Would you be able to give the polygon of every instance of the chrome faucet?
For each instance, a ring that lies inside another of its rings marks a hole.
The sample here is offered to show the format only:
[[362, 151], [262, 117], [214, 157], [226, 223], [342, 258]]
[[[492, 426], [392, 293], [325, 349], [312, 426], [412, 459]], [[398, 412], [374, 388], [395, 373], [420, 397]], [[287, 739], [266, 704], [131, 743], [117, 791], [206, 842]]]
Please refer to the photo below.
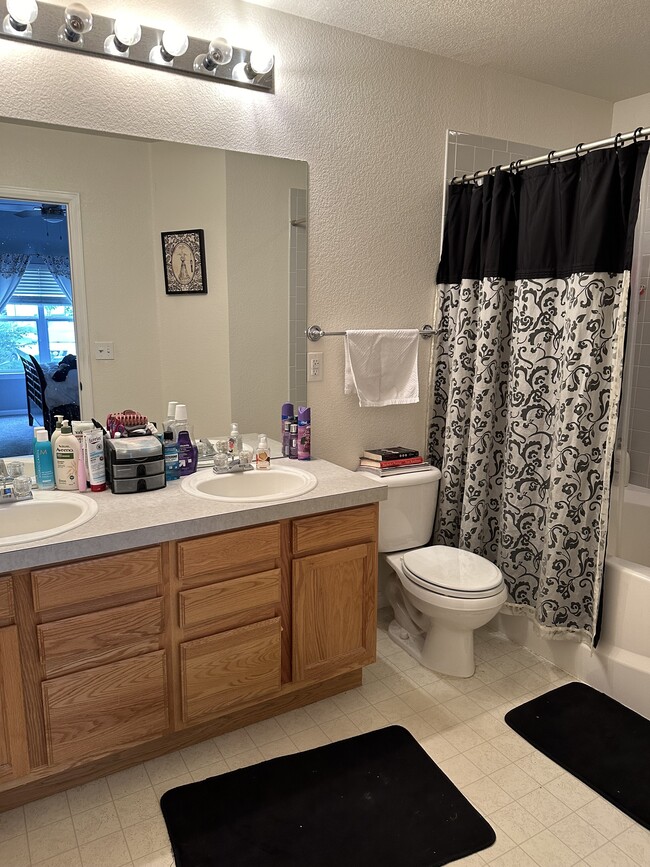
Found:
[[24, 501], [34, 498], [31, 490], [32, 486], [31, 477], [23, 475], [23, 463], [19, 461], [0, 459], [0, 503]]
[[237, 458], [234, 454], [226, 454], [218, 451], [214, 458], [213, 471], [216, 474], [221, 474], [237, 472], [242, 472], [254, 469], [253, 465], [251, 462], [252, 455], [250, 451], [246, 450], [242, 450]]

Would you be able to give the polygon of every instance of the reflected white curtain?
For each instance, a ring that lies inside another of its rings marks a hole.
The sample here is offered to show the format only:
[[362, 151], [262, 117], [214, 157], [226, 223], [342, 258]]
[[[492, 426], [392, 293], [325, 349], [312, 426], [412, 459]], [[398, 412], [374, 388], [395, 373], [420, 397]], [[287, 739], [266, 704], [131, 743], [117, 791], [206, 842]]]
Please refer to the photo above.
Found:
[[25, 271], [29, 259], [29, 255], [9, 253], [2, 253], [0, 256], [0, 311], [2, 311], [10, 299]]
[[70, 302], [71, 304], [73, 299], [72, 292], [70, 262], [69, 257], [65, 256], [42, 256], [43, 260], [50, 272]]

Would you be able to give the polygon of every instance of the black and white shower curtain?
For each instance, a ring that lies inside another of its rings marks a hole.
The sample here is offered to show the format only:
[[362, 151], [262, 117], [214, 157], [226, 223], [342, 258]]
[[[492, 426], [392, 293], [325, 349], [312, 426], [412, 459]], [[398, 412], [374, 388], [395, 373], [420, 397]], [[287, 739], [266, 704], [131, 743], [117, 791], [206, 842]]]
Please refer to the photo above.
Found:
[[478, 553], [500, 566], [509, 590], [509, 610], [530, 615], [547, 636], [574, 636], [591, 645], [595, 636], [604, 565], [610, 482], [620, 390], [633, 242], [642, 174], [648, 150], [648, 143], [598, 151], [564, 162], [537, 166], [516, 174], [498, 171], [480, 184], [450, 185], [441, 263], [438, 272], [438, 310], [429, 447], [431, 459], [442, 471], [434, 541]]

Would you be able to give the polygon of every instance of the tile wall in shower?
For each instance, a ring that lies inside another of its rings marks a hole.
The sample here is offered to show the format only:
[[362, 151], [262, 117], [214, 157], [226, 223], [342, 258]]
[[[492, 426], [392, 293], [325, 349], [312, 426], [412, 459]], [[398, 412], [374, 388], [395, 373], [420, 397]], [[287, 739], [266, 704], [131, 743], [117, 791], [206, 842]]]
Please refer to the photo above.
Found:
[[457, 131], [448, 131], [446, 166], [446, 178], [447, 184], [453, 177], [485, 170], [496, 165], [503, 165], [548, 153], [548, 148], [524, 144], [504, 139], [500, 139]]
[[296, 410], [299, 405], [307, 405], [306, 359], [307, 295], [307, 191], [303, 189], [290, 189], [290, 213], [292, 221], [304, 221], [303, 225], [291, 225], [290, 240], [290, 251], [289, 356], [290, 399]]
[[635, 344], [632, 358], [634, 366], [632, 374], [632, 388], [628, 448], [630, 459], [630, 483], [650, 488], [650, 191], [650, 187], [646, 185], [646, 193], [645, 213], [639, 213], [639, 219], [643, 219], [643, 233], [638, 254], [642, 258], [638, 283], [631, 286], [631, 291], [640, 293]]

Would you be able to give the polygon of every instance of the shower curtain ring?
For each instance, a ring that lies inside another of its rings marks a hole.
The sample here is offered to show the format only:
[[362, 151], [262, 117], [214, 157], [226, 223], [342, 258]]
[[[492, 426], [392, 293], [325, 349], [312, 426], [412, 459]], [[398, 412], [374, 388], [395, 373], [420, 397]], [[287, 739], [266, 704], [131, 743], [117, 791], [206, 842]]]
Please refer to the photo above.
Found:
[[548, 165], [551, 165], [552, 159], [556, 152], [557, 151], [553, 150], [548, 153], [547, 157], [547, 161]]
[[489, 175], [495, 176], [498, 167], [496, 166], [492, 166], [487, 170]]
[[621, 148], [622, 144], [622, 140], [623, 134], [620, 132], [618, 132], [615, 137], [614, 144], [615, 151]]
[[580, 158], [580, 152], [584, 146], [584, 142], [578, 144], [577, 145], [575, 149], [575, 154], [576, 158]]
[[477, 180], [477, 176], [481, 173], [481, 170], [476, 170], [478, 171], [475, 171], [472, 177], [472, 181], [476, 184]]
[[640, 126], [634, 131], [633, 138], [634, 144], [637, 144], [637, 138], [639, 134], [642, 130], [644, 128]]
[[520, 159], [516, 161], [515, 168], [516, 172], [519, 173], [521, 165], [523, 161], [523, 159]]
[[517, 173], [516, 172], [516, 165], [515, 161], [512, 161], [509, 165], [509, 171], [513, 174]]

